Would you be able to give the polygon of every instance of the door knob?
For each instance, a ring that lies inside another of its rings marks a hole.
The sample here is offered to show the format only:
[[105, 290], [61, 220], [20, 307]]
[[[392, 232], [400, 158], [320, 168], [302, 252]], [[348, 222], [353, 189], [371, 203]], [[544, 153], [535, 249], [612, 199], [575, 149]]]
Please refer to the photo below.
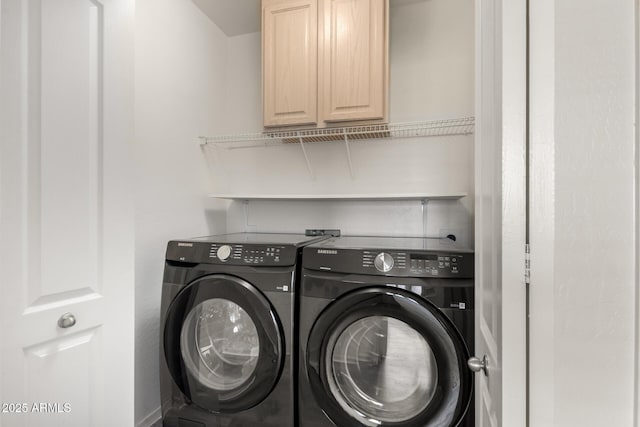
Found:
[[488, 374], [487, 367], [488, 369], [488, 359], [486, 355], [484, 355], [482, 360], [476, 357], [472, 357], [468, 360], [467, 364], [470, 370], [474, 372], [478, 372], [482, 371], [486, 377]]
[[75, 325], [76, 324], [76, 320], [75, 316], [71, 313], [65, 313], [59, 318], [58, 322], [58, 326], [61, 328], [69, 328]]

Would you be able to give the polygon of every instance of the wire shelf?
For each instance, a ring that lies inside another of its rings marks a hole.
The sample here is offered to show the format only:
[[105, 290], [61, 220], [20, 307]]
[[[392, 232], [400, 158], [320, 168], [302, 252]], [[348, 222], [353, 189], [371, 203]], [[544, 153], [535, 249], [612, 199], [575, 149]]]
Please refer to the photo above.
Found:
[[230, 149], [249, 148], [261, 146], [276, 145], [291, 143], [306, 143], [348, 141], [372, 139], [444, 136], [474, 134], [475, 117], [459, 118], [396, 124], [389, 124], [354, 126], [337, 128], [319, 128], [298, 130], [270, 131], [210, 137], [200, 137], [201, 144], [206, 145], [210, 144]]

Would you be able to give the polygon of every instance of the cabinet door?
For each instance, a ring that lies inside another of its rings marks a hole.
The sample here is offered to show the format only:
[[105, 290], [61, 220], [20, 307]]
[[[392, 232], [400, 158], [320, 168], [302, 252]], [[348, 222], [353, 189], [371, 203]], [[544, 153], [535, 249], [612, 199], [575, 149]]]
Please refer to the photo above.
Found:
[[263, 8], [263, 117], [265, 126], [316, 124], [317, 118], [317, 0], [263, 0]]
[[327, 122], [337, 121], [386, 119], [387, 108], [388, 66], [388, 0], [321, 0], [321, 10], [320, 14], [321, 30], [320, 52], [322, 77], [321, 84], [322, 119]]

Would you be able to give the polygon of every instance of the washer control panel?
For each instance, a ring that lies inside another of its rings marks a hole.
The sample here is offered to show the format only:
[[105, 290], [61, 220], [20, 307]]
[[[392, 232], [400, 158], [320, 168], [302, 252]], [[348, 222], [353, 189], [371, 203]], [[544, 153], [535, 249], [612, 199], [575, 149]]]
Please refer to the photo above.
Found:
[[293, 245], [233, 243], [197, 242], [180, 241], [172, 241], [168, 244], [166, 260], [191, 263], [200, 263], [241, 266], [290, 266], [296, 264], [297, 248]]
[[281, 245], [265, 245], [243, 244], [230, 244], [220, 245], [213, 242], [210, 247], [209, 258], [214, 261], [219, 261], [223, 263], [231, 262], [235, 265], [283, 265], [283, 257], [289, 254], [288, 247]]

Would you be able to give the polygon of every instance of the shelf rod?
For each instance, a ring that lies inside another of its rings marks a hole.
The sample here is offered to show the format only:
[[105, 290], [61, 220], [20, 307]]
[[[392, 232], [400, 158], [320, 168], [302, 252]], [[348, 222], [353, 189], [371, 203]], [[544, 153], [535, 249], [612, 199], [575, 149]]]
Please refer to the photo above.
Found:
[[315, 180], [315, 176], [308, 156], [305, 148], [305, 144], [302, 137], [298, 131], [297, 133], [298, 137], [303, 154], [312, 180]]

